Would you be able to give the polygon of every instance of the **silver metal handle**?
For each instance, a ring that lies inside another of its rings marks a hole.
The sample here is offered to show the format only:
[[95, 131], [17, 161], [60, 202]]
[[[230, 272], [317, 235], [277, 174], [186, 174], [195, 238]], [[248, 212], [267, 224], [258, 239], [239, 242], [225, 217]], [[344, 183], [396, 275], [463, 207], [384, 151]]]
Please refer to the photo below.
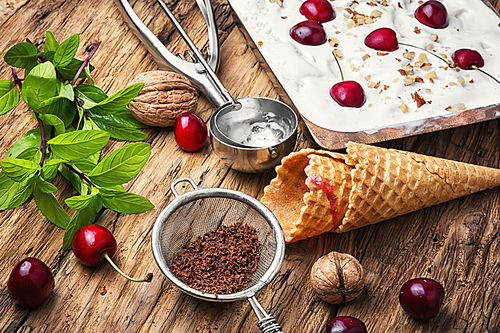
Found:
[[171, 190], [175, 197], [177, 198], [179, 195], [177, 191], [175, 190], [175, 186], [180, 183], [186, 181], [190, 183], [194, 190], [198, 190], [198, 188], [194, 181], [190, 178], [184, 177], [183, 178], [179, 178], [173, 181], [171, 185]]
[[[128, 22], [130, 27], [136, 35], [144, 44], [154, 58], [160, 69], [175, 71], [187, 77], [193, 84], [198, 89], [218, 108], [223, 105], [233, 103], [233, 100], [225, 88], [221, 89], [222, 85], [215, 74], [219, 63], [219, 44], [217, 38], [217, 30], [211, 5], [209, 0], [196, 0], [208, 27], [209, 41], [209, 65], [199, 51], [194, 45], [163, 1], [158, 1], [184, 39], [188, 38], [192, 45], [188, 44], [200, 63], [193, 63], [180, 58], [171, 53], [149, 29], [137, 15], [131, 6], [128, 0], [116, 0], [124, 18]], [[210, 73], [205, 68], [209, 69]]]
[[257, 324], [262, 333], [284, 333], [281, 327], [273, 316], [267, 313], [262, 306], [257, 300], [254, 296], [248, 298], [254, 312], [259, 320]]

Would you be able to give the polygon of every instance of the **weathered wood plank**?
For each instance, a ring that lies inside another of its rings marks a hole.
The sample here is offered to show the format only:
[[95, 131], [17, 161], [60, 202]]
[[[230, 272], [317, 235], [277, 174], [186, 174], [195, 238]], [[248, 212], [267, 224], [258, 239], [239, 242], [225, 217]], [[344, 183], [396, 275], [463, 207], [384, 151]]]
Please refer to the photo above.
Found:
[[[285, 260], [277, 277], [257, 295], [264, 308], [277, 317], [286, 332], [322, 332], [328, 320], [335, 315], [353, 315], [363, 320], [371, 332], [500, 332], [499, 291], [495, 286], [500, 284], [498, 251], [500, 247], [499, 225], [500, 189], [494, 189], [341, 235], [329, 234], [287, 246]], [[126, 282], [107, 265], [92, 269], [79, 264], [72, 253], [60, 251], [63, 231], [49, 223], [37, 210], [32, 201], [16, 209], [0, 212], [0, 233], [2, 237], [0, 256], [1, 285], [0, 302], [0, 332], [258, 332], [255, 316], [247, 302], [223, 303], [203, 302], [183, 294], [164, 277], [156, 266], [150, 248], [151, 229], [157, 215], [172, 199], [169, 183], [181, 176], [191, 177], [200, 187], [222, 187], [236, 189], [259, 198], [274, 172], [252, 175], [235, 172], [215, 156], [208, 145], [199, 153], [185, 153], [176, 146], [172, 129], [149, 128], [147, 142], [152, 143], [152, 155], [142, 172], [127, 185], [131, 191], [148, 197], [157, 207], [148, 213], [132, 216], [105, 211], [96, 222], [111, 229], [117, 238], [119, 250], [115, 257], [117, 264], [132, 275], [141, 276], [151, 271], [156, 275], [152, 283], [140, 285]], [[115, 4], [110, 1], [25, 0], [16, 2], [0, 26], [0, 50], [3, 54], [12, 45], [27, 38], [39, 44], [48, 28], [61, 40], [80, 32], [82, 49], [77, 56], [83, 58], [98, 41], [104, 42], [94, 59], [96, 82], [110, 93], [125, 87], [137, 73], [158, 68], [152, 58], [122, 20]], [[234, 96], [264, 96], [284, 99], [273, 86], [263, 65], [259, 62], [240, 29], [234, 25], [229, 6], [225, 0], [213, 1], [221, 42], [221, 67], [217, 75]], [[497, 145], [500, 140], [500, 121], [492, 121], [461, 128], [388, 142], [381, 145], [493, 167], [500, 167]], [[329, 305], [314, 295], [309, 280], [309, 271], [314, 261], [322, 255], [333, 250], [350, 253], [360, 260], [366, 271], [366, 284], [363, 293], [354, 301], [341, 306]], [[27, 256], [37, 256], [55, 271], [56, 288], [43, 307], [30, 311], [16, 306], [7, 295], [6, 284], [8, 273], [17, 261]], [[428, 322], [416, 321], [404, 314], [397, 301], [398, 288], [408, 279], [417, 276], [433, 277], [443, 282], [447, 294], [442, 312], [435, 320]], [[187, 48], [154, 1], [137, 1], [133, 5], [153, 31], [165, 41], [174, 53]], [[20, 104], [13, 112], [0, 117], [0, 156], [4, 157], [9, 148], [24, 132], [37, 126], [26, 106]], [[169, 5], [200, 48], [205, 45], [207, 38], [202, 18], [193, 1], [170, 1]], [[75, 192], [61, 176], [54, 182], [60, 189], [56, 195], [61, 201]], [[215, 108], [202, 96], [197, 113], [206, 121]], [[296, 149], [315, 146], [301, 131]], [[9, 66], [2, 62], [0, 66], [0, 79], [11, 78]], [[121, 147], [125, 142], [112, 142], [105, 152]], [[496, 0], [492, 4], [498, 9], [500, 2]]]

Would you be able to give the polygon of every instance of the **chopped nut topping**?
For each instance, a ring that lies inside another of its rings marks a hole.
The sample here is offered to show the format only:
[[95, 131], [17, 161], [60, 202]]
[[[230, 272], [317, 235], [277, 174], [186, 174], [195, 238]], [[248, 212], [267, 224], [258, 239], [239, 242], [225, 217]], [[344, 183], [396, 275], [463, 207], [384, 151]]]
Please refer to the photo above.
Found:
[[282, 19], [287, 19], [287, 16], [281, 16]]
[[367, 75], [369, 76], [365, 76], [364, 78], [366, 81], [370, 81], [371, 77], [371, 75]]
[[426, 87], [425, 92], [428, 94], [432, 94], [432, 93], [431, 89], [427, 88]]
[[421, 77], [417, 76], [414, 78], [415, 82], [420, 83], [424, 83], [424, 81]]
[[427, 79], [437, 79], [437, 75], [435, 71], [433, 71], [431, 72], [426, 74], [425, 77]]
[[376, 83], [372, 81], [370, 81], [368, 82], [368, 86], [369, 88], [373, 88], [377, 89], [380, 85], [380, 81]]
[[411, 52], [407, 50], [403, 53], [403, 57], [409, 60], [412, 60], [414, 58], [415, 54], [415, 52]]
[[407, 64], [404, 69], [405, 74], [408, 75], [413, 75], [414, 73], [414, 69], [412, 65], [408, 64]]
[[370, 13], [370, 17], [375, 18], [381, 17], [382, 14], [383, 13], [378, 10], [374, 10]]
[[343, 54], [339, 49], [335, 49], [334, 51], [335, 55], [339, 58], [337, 59], [343, 59]]
[[403, 104], [399, 106], [399, 107], [403, 113], [406, 113], [408, 111], [408, 107], [404, 102]]
[[419, 56], [419, 59], [420, 61], [426, 63], [424, 62], [428, 62], [428, 58], [427, 58], [426, 54], [421, 53]]
[[339, 43], [338, 39], [334, 38], [329, 38], [328, 40], [329, 44], [333, 47], [337, 47], [339, 44]]
[[434, 80], [431, 78], [428, 80], [432, 83], [434, 83]]
[[398, 71], [402, 76], [406, 76], [407, 75], [405, 70], [403, 69], [398, 69]]
[[416, 26], [415, 25], [414, 31], [416, 34], [420, 34], [421, 32], [421, 30]]
[[449, 106], [445, 108], [447, 111], [454, 112], [461, 111], [466, 109], [465, 105], [462, 103], [460, 103], [453, 106]]
[[370, 55], [366, 54], [361, 58], [364, 60], [364, 61], [369, 58], [370, 58]]
[[474, 80], [472, 79], [468, 82], [472, 84], [474, 83]]
[[396, 83], [400, 80], [397, 78], [393, 80], [393, 83]]
[[416, 81], [413, 78], [409, 77], [408, 77], [404, 79], [404, 85], [407, 86], [414, 85], [412, 84]]
[[351, 63], [350, 66], [351, 71], [356, 72], [360, 71], [359, 70], [359, 68], [357, 68], [354, 64]]
[[384, 84], [383, 86], [383, 90], [387, 90], [390, 86]]
[[438, 35], [436, 34], [431, 34], [430, 38], [431, 38], [432, 41], [436, 42], [438, 39]]
[[259, 47], [263, 45], [263, 42], [262, 41], [258, 41], [258, 45]]
[[377, 55], [382, 56], [388, 55], [390, 53], [386, 52], [377, 52]]
[[461, 76], [459, 76], [458, 82], [463, 85], [465, 84], [465, 79]]
[[416, 103], [417, 104], [417, 108], [419, 108], [423, 105], [427, 103], [418, 93], [419, 92], [414, 92], [416, 93], [411, 93], [412, 98]]
[[433, 48], [433, 44], [432, 43], [427, 45], [426, 45], [425, 49], [429, 50], [430, 52]]

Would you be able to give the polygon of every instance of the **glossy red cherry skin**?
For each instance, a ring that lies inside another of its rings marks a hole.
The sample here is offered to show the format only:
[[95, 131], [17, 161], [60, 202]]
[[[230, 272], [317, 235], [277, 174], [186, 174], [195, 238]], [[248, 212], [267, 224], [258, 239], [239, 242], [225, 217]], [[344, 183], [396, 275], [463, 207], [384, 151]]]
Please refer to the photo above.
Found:
[[301, 5], [299, 10], [301, 14], [305, 16], [307, 19], [315, 21], [322, 23], [330, 21], [335, 19], [336, 15], [334, 10], [330, 3], [326, 0], [307, 0]]
[[443, 286], [436, 281], [428, 278], [417, 278], [408, 281], [403, 285], [400, 291], [399, 298], [400, 303], [404, 310], [410, 315], [416, 318], [427, 320], [435, 317], [438, 315], [445, 294]]
[[307, 20], [299, 23], [292, 27], [290, 31], [290, 36], [296, 41], [301, 44], [305, 45], [316, 46], [325, 43], [327, 39], [326, 34], [321, 24], [311, 20]]
[[396, 32], [390, 28], [380, 28], [373, 31], [366, 36], [364, 42], [367, 47], [380, 51], [391, 52], [397, 50], [399, 47]]
[[348, 316], [340, 316], [331, 319], [328, 323], [326, 329], [326, 333], [368, 333], [365, 325], [363, 322], [356, 318]]
[[446, 28], [448, 25], [449, 19], [447, 11], [445, 7], [442, 3], [438, 1], [431, 0], [422, 4], [415, 10], [414, 15], [417, 20], [421, 23], [432, 28], [441, 29]]
[[479, 52], [469, 49], [460, 49], [455, 51], [452, 55], [452, 59], [455, 64], [460, 68], [466, 70], [473, 69], [472, 66], [479, 68], [484, 66], [484, 60]]
[[191, 113], [184, 113], [179, 116], [176, 120], [174, 129], [175, 135], [175, 139], [179, 147], [184, 150], [190, 152], [194, 152], [200, 150], [204, 146], [207, 141], [208, 136], [208, 132], [207, 127], [205, 123], [200, 117], [195, 114]]
[[72, 248], [75, 255], [81, 263], [87, 266], [96, 266], [102, 264], [107, 260], [102, 257], [103, 252], [107, 252], [110, 258], [114, 255], [117, 249], [117, 243], [115, 238], [109, 230], [99, 225], [91, 224], [92, 225], [85, 226], [79, 229], [75, 234], [72, 241]]
[[334, 84], [330, 90], [330, 96], [340, 105], [344, 107], [353, 107], [358, 108], [364, 105], [366, 98], [364, 91], [360, 84], [355, 81], [344, 81]]
[[55, 285], [54, 278], [48, 266], [37, 258], [30, 257], [24, 259], [17, 264], [12, 271], [7, 284], [9, 294], [18, 305], [28, 308], [32, 308], [37, 307], [43, 304], [53, 290]]

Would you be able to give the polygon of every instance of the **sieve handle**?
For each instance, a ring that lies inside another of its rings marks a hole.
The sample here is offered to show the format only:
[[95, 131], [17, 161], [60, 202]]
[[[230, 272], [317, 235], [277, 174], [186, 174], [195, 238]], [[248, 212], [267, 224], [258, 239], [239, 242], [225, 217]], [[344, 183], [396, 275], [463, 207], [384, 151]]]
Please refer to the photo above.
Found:
[[185, 177], [181, 178], [180, 178], [173, 181], [171, 185], [171, 190], [175, 197], [178, 197], [179, 195], [175, 189], [175, 186], [180, 183], [182, 182], [186, 182], [186, 181], [190, 183], [194, 190], [198, 190], [198, 188], [194, 181], [191, 178]]
[[262, 333], [284, 333], [281, 327], [273, 316], [267, 313], [262, 306], [257, 300], [254, 295], [248, 298], [254, 312], [259, 320], [257, 324]]

